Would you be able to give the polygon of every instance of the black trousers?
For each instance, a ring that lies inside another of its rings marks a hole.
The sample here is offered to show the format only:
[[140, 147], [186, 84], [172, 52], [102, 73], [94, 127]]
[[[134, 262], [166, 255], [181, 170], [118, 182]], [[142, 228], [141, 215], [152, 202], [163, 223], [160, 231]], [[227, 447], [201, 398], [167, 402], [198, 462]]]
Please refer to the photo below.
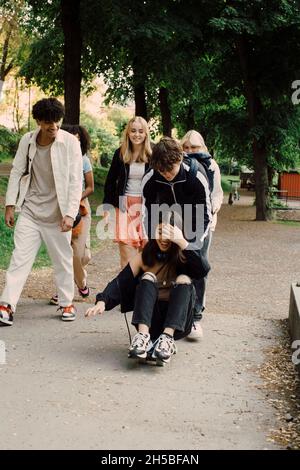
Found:
[[196, 294], [193, 284], [174, 284], [171, 288], [169, 301], [163, 301], [158, 299], [158, 287], [156, 283], [146, 279], [142, 279], [136, 289], [135, 302], [132, 320], [132, 324], [136, 326], [142, 323], [148, 326], [152, 341], [156, 340], [166, 327], [174, 329], [174, 339], [179, 339], [187, 336], [190, 332], [192, 327]]
[[[202, 316], [202, 312], [205, 307], [205, 295], [207, 280], [207, 275], [205, 277], [196, 281], [196, 280], [193, 281], [196, 291], [197, 296], [196, 298], [195, 313], [194, 320], [201, 320]], [[209, 251], [211, 243], [212, 237], [212, 233], [211, 230], [204, 240], [203, 245], [200, 251], [203, 256], [208, 260]]]

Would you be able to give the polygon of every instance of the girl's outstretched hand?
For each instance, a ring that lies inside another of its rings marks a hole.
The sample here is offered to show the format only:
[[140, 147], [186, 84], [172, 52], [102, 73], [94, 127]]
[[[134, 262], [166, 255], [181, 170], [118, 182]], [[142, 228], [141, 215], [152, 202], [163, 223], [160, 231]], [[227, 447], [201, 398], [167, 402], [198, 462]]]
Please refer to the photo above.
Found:
[[85, 316], [86, 317], [96, 316], [98, 314], [102, 314], [105, 310], [105, 304], [103, 301], [99, 301], [95, 306], [90, 308], [86, 311]]

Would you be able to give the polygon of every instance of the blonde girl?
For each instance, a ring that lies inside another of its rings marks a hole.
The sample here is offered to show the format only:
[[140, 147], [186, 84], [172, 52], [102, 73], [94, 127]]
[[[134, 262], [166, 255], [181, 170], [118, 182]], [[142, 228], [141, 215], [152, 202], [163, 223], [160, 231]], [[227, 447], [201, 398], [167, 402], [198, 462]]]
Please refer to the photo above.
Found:
[[127, 123], [124, 132], [121, 147], [115, 151], [107, 177], [104, 189], [104, 199], [103, 201], [105, 210], [104, 214], [105, 222], [108, 223], [109, 213], [107, 205], [113, 206], [116, 211], [116, 225], [115, 242], [118, 243], [119, 248], [121, 268], [125, 267], [131, 258], [144, 247], [145, 241], [143, 237], [141, 221], [141, 204], [142, 200], [141, 185], [143, 177], [149, 167], [148, 161], [151, 154], [151, 150], [149, 130], [147, 122], [141, 116], [136, 116]]

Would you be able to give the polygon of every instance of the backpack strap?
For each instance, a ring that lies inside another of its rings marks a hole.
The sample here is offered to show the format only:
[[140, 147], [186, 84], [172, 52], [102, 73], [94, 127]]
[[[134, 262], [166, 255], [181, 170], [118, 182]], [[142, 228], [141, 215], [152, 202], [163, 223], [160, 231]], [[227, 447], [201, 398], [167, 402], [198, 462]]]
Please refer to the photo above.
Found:
[[[30, 146], [31, 145], [29, 141], [27, 152], [26, 161], [26, 168], [24, 173], [23, 176], [25, 176], [29, 174], [29, 166], [30, 160], [29, 156]], [[33, 133], [33, 131], [30, 135], [30, 139], [28, 140], [31, 140]]]
[[204, 176], [207, 181], [210, 187], [209, 182], [207, 174], [203, 164], [194, 158], [188, 157], [184, 157], [184, 162], [190, 167], [189, 174], [189, 178], [191, 179], [195, 179], [197, 176], [197, 171], [198, 171]]
[[211, 169], [211, 163], [212, 157], [208, 154], [199, 152], [192, 155], [190, 153], [189, 157], [196, 160], [199, 163], [200, 167], [203, 167], [206, 173], [207, 178], [208, 180], [210, 192], [212, 192], [214, 188], [214, 175], [215, 171]]

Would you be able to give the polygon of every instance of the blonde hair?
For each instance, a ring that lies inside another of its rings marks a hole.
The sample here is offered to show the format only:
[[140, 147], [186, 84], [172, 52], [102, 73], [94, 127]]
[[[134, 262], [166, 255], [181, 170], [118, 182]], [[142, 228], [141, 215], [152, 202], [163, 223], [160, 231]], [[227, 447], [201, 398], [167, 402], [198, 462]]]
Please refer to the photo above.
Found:
[[140, 116], [136, 116], [129, 120], [124, 130], [121, 148], [121, 156], [124, 162], [130, 164], [133, 162], [133, 153], [132, 144], [129, 137], [130, 127], [133, 123], [137, 121], [142, 127], [146, 134], [145, 139], [142, 144], [141, 151], [136, 161], [137, 162], [144, 162], [144, 163], [148, 162], [150, 157], [152, 153], [150, 141], [150, 137], [149, 128], [146, 120]]
[[208, 153], [208, 150], [205, 144], [205, 142], [201, 134], [198, 132], [194, 130], [189, 130], [181, 140], [181, 143], [183, 147], [185, 143], [189, 142], [191, 146], [200, 147], [200, 151]]

